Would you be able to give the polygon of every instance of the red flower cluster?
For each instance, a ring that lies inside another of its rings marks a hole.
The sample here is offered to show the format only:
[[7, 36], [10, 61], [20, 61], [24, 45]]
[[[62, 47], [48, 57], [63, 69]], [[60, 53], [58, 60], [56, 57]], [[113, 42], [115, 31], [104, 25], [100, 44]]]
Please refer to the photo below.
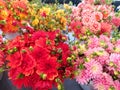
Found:
[[2, 38], [3, 39], [1, 35], [0, 36], [0, 74], [2, 72], [4, 68], [3, 67], [4, 63], [5, 65], [4, 54], [4, 53], [2, 49], [3, 45], [2, 41], [3, 42]]
[[[64, 42], [65, 40], [65, 36], [61, 35], [59, 31], [51, 32], [37, 31], [39, 32], [35, 32], [32, 34], [25, 34], [21, 36], [19, 36], [14, 39], [9, 43], [8, 44], [8, 53], [7, 57], [8, 63], [9, 68], [10, 66], [9, 77], [18, 88], [20, 88], [23, 86], [27, 87], [31, 87], [36, 90], [46, 90], [51, 89], [53, 84], [56, 85], [57, 85], [66, 77], [71, 77], [72, 75], [73, 74], [69, 71], [73, 69], [71, 64], [67, 62], [67, 58], [70, 54], [69, 46]], [[69, 72], [69, 76], [68, 74]]]

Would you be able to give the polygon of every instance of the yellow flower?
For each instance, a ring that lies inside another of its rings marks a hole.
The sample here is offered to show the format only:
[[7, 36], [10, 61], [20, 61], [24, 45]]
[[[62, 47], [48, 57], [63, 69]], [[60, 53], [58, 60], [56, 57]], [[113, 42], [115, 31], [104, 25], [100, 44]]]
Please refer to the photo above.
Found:
[[43, 7], [44, 8], [40, 9], [40, 13], [46, 12], [45, 13], [47, 14], [45, 15], [49, 15], [51, 10], [49, 9], [51, 8]]
[[38, 18], [35, 18], [32, 22], [33, 27], [34, 26], [38, 25], [39, 21]]
[[1, 11], [0, 12], [0, 17], [2, 17], [2, 19], [6, 19], [8, 16], [8, 11], [7, 10], [3, 10]]
[[64, 8], [66, 9], [70, 9], [71, 8], [68, 4], [64, 4]]
[[67, 21], [65, 17], [61, 17], [61, 18], [60, 22], [63, 23], [65, 23], [65, 25]]

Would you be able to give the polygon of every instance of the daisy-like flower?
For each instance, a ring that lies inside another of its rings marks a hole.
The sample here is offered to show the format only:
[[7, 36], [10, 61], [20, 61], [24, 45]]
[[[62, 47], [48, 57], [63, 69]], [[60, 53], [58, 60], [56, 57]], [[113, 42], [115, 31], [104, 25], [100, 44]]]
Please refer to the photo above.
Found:
[[89, 60], [91, 61], [87, 62], [84, 64], [86, 68], [87, 72], [89, 72], [89, 73], [91, 77], [91, 78], [95, 78], [101, 76], [99, 75], [103, 73], [102, 72], [103, 69], [101, 64], [93, 59], [94, 60]]
[[93, 81], [93, 85], [95, 89], [96, 90], [109, 90], [113, 85], [114, 87], [114, 83], [112, 77], [110, 76], [106, 73], [102, 73], [100, 77], [99, 78], [95, 78]]
[[58, 75], [57, 69], [58, 67], [57, 58], [53, 57], [46, 57], [46, 59], [41, 59], [39, 63], [37, 63], [37, 69], [36, 73], [39, 75], [44, 74], [48, 80], [54, 80]]
[[120, 71], [120, 54], [114, 53], [113, 52], [110, 56], [110, 62], [113, 62], [115, 66], [116, 66], [119, 71]]
[[76, 80], [78, 83], [83, 85], [88, 83], [91, 78], [90, 77], [88, 73], [90, 72], [87, 72], [84, 70], [81, 71], [78, 72], [80, 73], [76, 76]]
[[90, 48], [94, 48], [99, 46], [99, 41], [98, 37], [94, 36], [95, 37], [90, 37], [88, 41], [88, 47]]
[[114, 81], [115, 89], [115, 90], [119, 90], [120, 88], [120, 83], [118, 80]]

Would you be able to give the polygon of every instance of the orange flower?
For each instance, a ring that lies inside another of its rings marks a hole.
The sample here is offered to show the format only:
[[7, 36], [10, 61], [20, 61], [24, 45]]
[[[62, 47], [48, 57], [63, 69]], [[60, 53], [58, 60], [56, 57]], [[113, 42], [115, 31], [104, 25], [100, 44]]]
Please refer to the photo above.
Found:
[[6, 21], [6, 23], [2, 28], [3, 31], [6, 32], [14, 32], [18, 31], [18, 23], [17, 25], [18, 22], [12, 18], [9, 17]]

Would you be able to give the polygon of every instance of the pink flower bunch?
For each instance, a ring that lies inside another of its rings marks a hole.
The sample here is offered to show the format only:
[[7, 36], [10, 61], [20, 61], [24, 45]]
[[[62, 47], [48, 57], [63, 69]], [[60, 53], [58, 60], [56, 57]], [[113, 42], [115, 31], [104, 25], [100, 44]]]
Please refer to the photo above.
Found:
[[[112, 5], [103, 4], [99, 5], [97, 5], [93, 3], [96, 0], [83, 0], [83, 2], [79, 3], [78, 6], [74, 7], [76, 6], [73, 7], [71, 17], [71, 23], [69, 24], [69, 28], [74, 31], [75, 35], [78, 37], [82, 35], [87, 35], [85, 34], [89, 35], [90, 34], [88, 33], [93, 34], [99, 35], [104, 33], [105, 34], [110, 35], [111, 29], [112, 31], [112, 27], [115, 23], [116, 26], [118, 26], [118, 22], [116, 22], [120, 20], [115, 17], [114, 8], [113, 9]], [[111, 18], [114, 17], [113, 19]]]
[[95, 89], [96, 90], [119, 90], [120, 86], [120, 82], [118, 81], [120, 78], [120, 39], [115, 41], [113, 39], [115, 38], [110, 38], [104, 35], [101, 35], [98, 37], [94, 35], [95, 36], [89, 36], [87, 40], [84, 41], [84, 43], [79, 42], [76, 44], [76, 48], [74, 52], [75, 52], [74, 55], [76, 55], [75, 64], [77, 74], [76, 75], [76, 81], [80, 84], [87, 84], [92, 81], [93, 85], [93, 86]]

